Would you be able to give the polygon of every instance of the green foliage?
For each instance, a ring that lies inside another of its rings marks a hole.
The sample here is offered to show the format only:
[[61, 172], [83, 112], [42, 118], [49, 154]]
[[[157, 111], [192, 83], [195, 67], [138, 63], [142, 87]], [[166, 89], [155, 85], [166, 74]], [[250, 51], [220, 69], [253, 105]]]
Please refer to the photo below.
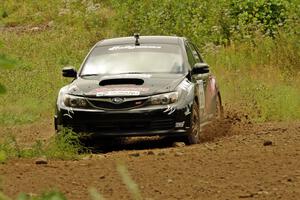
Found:
[[[131, 35], [135, 32], [139, 32], [143, 35], [175, 35], [188, 37], [203, 50], [204, 56], [217, 74], [217, 78], [223, 80], [229, 80], [238, 70], [246, 72], [242, 75], [250, 80], [253, 72], [247, 66], [257, 70], [256, 74], [263, 73], [264, 66], [283, 69], [278, 71], [280, 77], [295, 77], [299, 71], [300, 49], [299, 43], [300, 23], [299, 0], [261, 0], [257, 1], [223, 0], [209, 1], [188, 0], [184, 1], [176, 0], [152, 0], [137, 1], [131, 0], [122, 1], [116, 0], [110, 0], [64, 1], [60, 0], [48, 1], [36, 1], [26, 0], [22, 1], [6, 0], [0, 6], [0, 14], [6, 12], [5, 17], [0, 18], [0, 39], [4, 44], [0, 53], [8, 55], [17, 60], [16, 67], [8, 70], [1, 70], [0, 81], [7, 89], [6, 95], [0, 97], [0, 125], [8, 126], [35, 122], [41, 118], [52, 118], [55, 99], [59, 88], [70, 81], [61, 77], [61, 68], [66, 65], [72, 65], [78, 68], [90, 48], [99, 40], [110, 37]], [[223, 93], [225, 102], [234, 101], [228, 97], [233, 95], [230, 89]], [[290, 84], [291, 80], [286, 79], [279, 84], [296, 87]], [[228, 70], [219, 74], [219, 67]], [[224, 88], [227, 82], [223, 81], [220, 85]], [[261, 76], [258, 81], [267, 82]], [[241, 48], [233, 51], [235, 45]], [[0, 92], [5, 90], [0, 86]], [[214, 53], [215, 49], [222, 50]], [[237, 83], [243, 85], [242, 81]]]
[[[24, 193], [19, 194], [16, 200], [67, 200], [65, 196], [61, 193], [56, 191], [50, 191], [52, 192], [48, 192], [41, 194], [43, 195], [37, 196], [31, 196]], [[1, 192], [0, 193], [0, 200], [12, 200], [12, 199], [8, 197]]]
[[30, 147], [25, 148], [20, 146], [14, 135], [9, 135], [0, 142], [0, 162], [4, 163], [7, 159], [12, 158], [34, 158], [44, 156], [51, 159], [62, 159], [64, 160], [77, 159], [80, 157], [79, 152], [84, 153], [89, 152], [88, 149], [81, 145], [78, 134], [69, 129], [63, 129], [59, 134], [52, 137], [49, 141], [45, 142], [38, 140]]
[[2, 94], [6, 92], [6, 90], [5, 86], [0, 83], [0, 94]]
[[123, 182], [126, 186], [129, 192], [131, 193], [132, 199], [137, 200], [142, 200], [141, 192], [139, 190], [138, 186], [131, 177], [127, 168], [124, 164], [120, 164], [120, 162], [117, 166], [117, 170], [122, 179]]
[[226, 23], [220, 20], [222, 19], [224, 14], [221, 7], [225, 4], [223, 0], [217, 0], [213, 2], [206, 0], [202, 1], [192, 0], [188, 0], [184, 1], [178, 0], [171, 1], [167, 0], [157, 1], [159, 0], [151, 1], [136, 1], [132, 0], [124, 1], [116, 1], [113, 1], [114, 9], [118, 10], [115, 17], [116, 21], [115, 24], [116, 32], [120, 35], [131, 35], [135, 32], [139, 32], [144, 35], [170, 35], [185, 36], [190, 38], [195, 42], [199, 44], [203, 44], [209, 41], [212, 41], [216, 43], [223, 43], [228, 39], [227, 30], [223, 29], [222, 23]]
[[105, 200], [105, 199], [95, 188], [91, 188], [89, 191], [90, 197], [91, 195], [91, 200]]
[[211, 1], [205, 0], [201, 1], [193, 0], [181, 1], [177, 0], [171, 1], [167, 0], [157, 1], [138, 1], [128, 0], [126, 1], [114, 1], [113, 7], [117, 10], [114, 29], [118, 35], [131, 35], [135, 32], [139, 32], [143, 35], [169, 35], [186, 36], [202, 47], [205, 56], [216, 74], [219, 81], [224, 101], [228, 105], [234, 105], [237, 109], [241, 109], [254, 121], [283, 120], [300, 119], [299, 95], [300, 91], [296, 88], [298, 75], [300, 70], [299, 19], [300, 14], [297, 0], [260, 0], [256, 1], [248, 0], [223, 0]]
[[[15, 65], [15, 61], [12, 60], [8, 58], [3, 54], [0, 54], [0, 68], [3, 69], [7, 69], [11, 68]], [[0, 47], [1, 49], [1, 45]]]
[[[1, 69], [5, 69], [13, 67], [15, 65], [15, 61], [12, 60], [7, 58], [3, 53], [2, 55], [0, 51], [0, 71]], [[6, 88], [0, 83], [0, 94], [1, 94], [6, 92]], [[1, 51], [2, 46], [1, 42], [0, 45], [0, 49]]]
[[229, 8], [229, 12], [233, 21], [234, 28], [237, 32], [241, 33], [243, 37], [249, 37], [259, 31], [263, 34], [268, 35], [274, 37], [277, 32], [279, 27], [284, 25], [289, 17], [288, 12], [288, 8], [293, 4], [285, 0], [259, 0], [255, 1], [251, 0], [232, 0], [231, 4]]
[[9, 125], [31, 123], [42, 117], [48, 117], [52, 116], [53, 107], [58, 89], [64, 84], [71, 80], [61, 78], [61, 68], [66, 65], [72, 65], [78, 68], [87, 53], [94, 43], [102, 39], [107, 34], [107, 30], [103, 28], [112, 14], [112, 12], [107, 8], [105, 0], [98, 3], [93, 3], [93, 1], [67, 1], [55, 0], [50, 3], [47, 1], [33, 1], [29, 0], [18, 2], [11, 0], [7, 0], [0, 4], [0, 9], [4, 10], [8, 13], [8, 17], [0, 20], [0, 24], [4, 24], [7, 28], [1, 29], [0, 39], [4, 42], [2, 50], [5, 54], [18, 60], [16, 67], [10, 70], [5, 70], [1, 71], [0, 76], [1, 83], [6, 87], [7, 91], [6, 95], [0, 97], [0, 124], [5, 125]]
[[1, 150], [0, 151], [0, 164], [2, 164], [6, 162], [7, 160], [7, 156], [5, 151]]
[[[67, 65], [79, 66], [89, 49], [98, 41], [104, 38], [131, 35], [135, 32], [139, 32], [143, 35], [174, 35], [187, 37], [200, 46], [207, 60], [217, 77], [225, 105], [242, 111], [255, 121], [288, 120], [300, 119], [300, 42], [300, 23], [299, 0], [214, 0], [184, 0], [147, 0], [141, 1], [127, 0], [123, 1], [117, 0], [75, 0], [65, 1], [61, 0], [43, 1], [22, 0], [24, 1], [6, 0], [0, 4], [0, 39], [5, 44], [0, 46], [0, 83], [0, 93], [7, 90], [7, 94], [0, 97], [0, 125], [13, 125], [33, 122], [45, 117], [52, 118], [53, 106], [58, 89], [69, 81], [62, 78], [60, 72], [62, 66]], [[28, 158], [44, 156], [53, 159], [76, 159], [80, 156], [77, 152], [87, 152], [86, 148], [82, 147], [77, 134], [66, 128], [58, 135], [46, 142], [37, 140], [32, 146], [26, 148], [20, 145], [14, 136], [9, 135], [5, 138], [1, 138], [0, 147], [0, 163], [6, 163], [8, 159], [17, 157]], [[131, 178], [128, 171], [124, 165], [118, 165], [117, 169], [124, 183], [134, 199], [141, 199], [141, 195], [136, 184]], [[31, 197], [25, 194], [20, 194], [17, 200], [66, 200], [60, 192], [49, 192], [35, 197]], [[93, 188], [90, 193], [92, 199], [96, 200], [105, 199]], [[6, 200], [10, 199], [0, 192], [0, 199]], [[12, 61], [11, 57], [18, 61]]]
[[209, 49], [206, 56], [214, 71], [218, 79], [224, 101], [227, 107], [232, 107], [236, 110], [242, 110], [251, 119], [255, 121], [286, 121], [300, 118], [300, 90], [297, 86], [300, 82], [299, 78], [300, 73], [299, 66], [299, 46], [296, 45], [296, 38], [289, 38], [282, 35], [276, 39], [266, 38], [258, 38], [253, 42], [239, 44], [235, 44], [229, 47], [216, 49]]
[[205, 44], [209, 42], [216, 44], [226, 44], [233, 40], [242, 40], [254, 38], [256, 34], [261, 34], [274, 37], [282, 26], [281, 32], [286, 30], [287, 26], [292, 26], [293, 22], [299, 21], [299, 15], [293, 14], [300, 10], [297, 6], [297, 0], [288, 1], [286, 0], [260, 0], [256, 1], [248, 0], [218, 0], [214, 1], [204, 0], [203, 1], [191, 0], [182, 1], [178, 0], [168, 1], [170, 0], [140, 1], [129, 0], [125, 1], [112, 0], [114, 8], [119, 11], [116, 14], [115, 29], [118, 35], [131, 35], [135, 32], [139, 32], [144, 35], [170, 35], [185, 36], [191, 39], [198, 44]]
[[45, 151], [45, 155], [50, 158], [69, 159], [74, 159], [78, 158], [79, 152], [88, 152], [88, 149], [83, 146], [80, 141], [79, 135], [71, 130], [69, 129], [63, 129], [58, 135], [52, 138], [47, 146]]
[[15, 137], [11, 135], [9, 135], [3, 140], [5, 141], [1, 141], [0, 146], [0, 150], [6, 158], [5, 160], [12, 157], [21, 157], [23, 152], [20, 149]]
[[44, 194], [40, 197], [36, 198], [31, 199], [33, 200], [66, 200], [66, 198], [62, 193], [54, 191], [50, 192]]
[[56, 191], [51, 191], [49, 192], [43, 193], [42, 195], [38, 196], [30, 196], [26, 194], [22, 193], [15, 199], [18, 200], [67, 200], [65, 196], [60, 192]]
[[0, 200], [12, 200], [10, 198], [5, 195], [0, 191]]

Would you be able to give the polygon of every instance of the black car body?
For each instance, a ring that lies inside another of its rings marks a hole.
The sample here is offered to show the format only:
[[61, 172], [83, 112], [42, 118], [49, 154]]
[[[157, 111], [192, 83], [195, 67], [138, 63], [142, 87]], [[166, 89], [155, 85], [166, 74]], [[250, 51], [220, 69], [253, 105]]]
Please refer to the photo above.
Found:
[[63, 68], [63, 76], [75, 78], [70, 84], [61, 88], [57, 99], [55, 119], [55, 129], [59, 131], [63, 127], [70, 127], [76, 132], [83, 132], [98, 136], [143, 136], [166, 135], [180, 135], [186, 138], [189, 143], [197, 143], [199, 139], [199, 133], [202, 127], [220, 115], [222, 108], [220, 94], [215, 78], [209, 71], [209, 67], [203, 60], [196, 46], [183, 37], [157, 36], [142, 36], [136, 35], [132, 37], [117, 38], [100, 41], [95, 45], [85, 59], [78, 73], [71, 67]]

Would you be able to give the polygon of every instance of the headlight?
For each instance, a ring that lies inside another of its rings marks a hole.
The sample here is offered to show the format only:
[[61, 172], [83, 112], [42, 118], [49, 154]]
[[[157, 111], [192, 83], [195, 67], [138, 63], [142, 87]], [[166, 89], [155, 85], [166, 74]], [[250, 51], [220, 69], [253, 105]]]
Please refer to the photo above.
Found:
[[152, 96], [150, 99], [150, 104], [153, 105], [165, 105], [174, 103], [178, 100], [178, 96], [179, 96], [178, 92], [170, 92], [172, 93], [168, 93]]
[[88, 104], [85, 98], [76, 96], [74, 96], [66, 94], [63, 99], [63, 101], [65, 105], [65, 106], [70, 107], [79, 108], [83, 108], [87, 107]]

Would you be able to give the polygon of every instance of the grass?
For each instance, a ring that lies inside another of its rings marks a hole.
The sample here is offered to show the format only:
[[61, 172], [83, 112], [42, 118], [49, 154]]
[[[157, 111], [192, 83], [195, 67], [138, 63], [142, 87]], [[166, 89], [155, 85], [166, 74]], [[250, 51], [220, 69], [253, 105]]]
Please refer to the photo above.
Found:
[[[236, 110], [242, 110], [251, 119], [258, 122], [269, 121], [288, 121], [300, 119], [300, 88], [296, 85], [300, 84], [299, 76], [300, 72], [299, 68], [300, 64], [300, 49], [297, 43], [292, 43], [293, 38], [288, 39], [283, 37], [275, 40], [268, 38], [258, 38], [250, 43], [235, 44], [228, 47], [212, 47], [207, 52], [206, 57], [217, 77], [221, 89], [224, 102], [228, 107], [232, 107]], [[287, 42], [287, 46], [282, 44]]]
[[[0, 27], [7, 27], [4, 32], [0, 30], [0, 40], [3, 44], [0, 50], [0, 55], [5, 54], [16, 60], [16, 66], [11, 69], [1, 70], [0, 77], [0, 83], [6, 86], [7, 93], [0, 96], [0, 126], [11, 126], [35, 122], [43, 118], [52, 118], [58, 89], [70, 81], [61, 77], [61, 68], [66, 65], [72, 65], [78, 68], [90, 48], [98, 41], [104, 38], [127, 34], [137, 26], [132, 18], [128, 18], [129, 22], [122, 26], [122, 12], [126, 12], [127, 7], [117, 8], [119, 4], [112, 0], [98, 1], [69, 1], [55, 0], [50, 2], [25, 0], [21, 2], [6, 0], [0, 6]], [[214, 41], [218, 40], [209, 27], [205, 28], [211, 35], [196, 35], [206, 31], [195, 34], [186, 30], [200, 44], [206, 59], [211, 66], [218, 79], [226, 105], [242, 109], [253, 121], [286, 121], [300, 119], [299, 102], [299, 93], [298, 84], [300, 52], [298, 31], [300, 27], [296, 26], [288, 34], [283, 33], [276, 40], [258, 35], [252, 40], [246, 41], [232, 41], [230, 45], [225, 46], [203, 45], [204, 41]], [[155, 16], [156, 11], [150, 12], [145, 19], [140, 17], [138, 25], [149, 34], [159, 34], [164, 33], [181, 34], [183, 23], [176, 23], [175, 29], [169, 31], [165, 29], [164, 24], [171, 28], [173, 19], [189, 17], [185, 12], [179, 17], [172, 17], [172, 11], [176, 12], [176, 5], [170, 5], [167, 1], [162, 5], [171, 6], [172, 10], [161, 13], [170, 17], [171, 21], [166, 20], [162, 21]], [[208, 26], [212, 26], [220, 20], [217, 12], [221, 12], [222, 7], [218, 6], [214, 14], [207, 15], [201, 12], [201, 17], [207, 17]], [[149, 19], [153, 20], [148, 23], [157, 22], [160, 29], [146, 29], [148, 24], [144, 20]], [[215, 7], [209, 4], [202, 4], [210, 9]], [[130, 16], [139, 11], [133, 9]], [[192, 5], [192, 0], [183, 5]]]
[[[65, 196], [61, 193], [56, 191], [50, 191], [52, 192], [47, 192], [39, 196], [33, 197], [24, 193], [19, 194], [16, 200], [67, 200]], [[0, 192], [0, 200], [13, 200], [4, 194]]]
[[129, 173], [127, 168], [124, 164], [120, 164], [120, 162], [117, 166], [117, 170], [128, 190], [131, 194], [133, 200], [142, 200], [141, 192], [139, 190], [138, 185], [134, 182]]
[[66, 160], [79, 159], [83, 154], [78, 153], [89, 153], [89, 150], [81, 144], [78, 135], [69, 129], [64, 129], [57, 135], [53, 136], [50, 140], [45, 142], [38, 140], [29, 147], [24, 147], [19, 144], [16, 139], [13, 135], [9, 135], [5, 138], [0, 141], [0, 163], [5, 163], [8, 159], [15, 158], [35, 158], [44, 156], [50, 159], [57, 159]]
[[[0, 124], [6, 124], [25, 123], [32, 122], [39, 118], [41, 114], [52, 112], [54, 105], [57, 92], [60, 86], [68, 82], [61, 77], [61, 67], [69, 64], [78, 67], [85, 54], [90, 46], [89, 35], [78, 33], [71, 38], [62, 33], [61, 32], [46, 32], [31, 34], [27, 34], [20, 36], [16, 33], [8, 33], [1, 36], [6, 37], [6, 44], [10, 44], [10, 46], [5, 46], [3, 50], [12, 56], [18, 58], [18, 63], [14, 69], [3, 71], [0, 76], [1, 81], [6, 87], [8, 91], [6, 95], [0, 98], [0, 104], [5, 106], [0, 107], [1, 114], [0, 119]], [[82, 42], [82, 43], [70, 45], [73, 40]], [[53, 41], [50, 43], [46, 42], [49, 40]], [[83, 49], [78, 51], [72, 49]], [[30, 39], [34, 36], [35, 40]], [[65, 35], [65, 37], [60, 36]]]
[[[189, 36], [200, 45], [206, 58], [217, 78], [221, 89], [224, 102], [227, 108], [233, 107], [237, 110], [242, 110], [251, 120], [259, 122], [268, 121], [288, 121], [300, 119], [300, 70], [299, 19], [283, 28], [290, 31], [281, 33], [274, 39], [257, 34], [249, 40], [227, 40], [232, 33], [227, 25], [230, 21], [222, 5], [231, 1], [220, 0], [214, 2], [203, 1], [202, 7], [193, 7], [193, 0], [181, 1], [146, 2], [138, 5], [138, 9], [132, 9], [132, 5], [138, 2], [130, 1], [104, 0], [71, 1], [67, 0], [38, 1], [24, 0], [19, 2], [14, 0], [4, 0], [0, 6], [0, 72], [0, 93], [7, 90], [6, 94], [0, 96], [0, 126], [14, 126], [38, 121], [42, 118], [52, 118], [56, 96], [59, 88], [70, 81], [61, 77], [61, 68], [66, 65], [72, 65], [78, 68], [90, 48], [98, 41], [104, 38], [122, 35], [129, 35], [133, 32], [142, 30], [141, 34], [173, 34]], [[64, 130], [63, 134], [53, 138], [46, 142], [37, 141], [29, 148], [22, 148], [13, 136], [8, 136], [0, 140], [0, 163], [5, 163], [8, 159], [17, 157], [28, 158], [44, 156], [55, 159], [76, 159], [80, 156], [77, 152], [86, 150], [80, 144], [76, 135], [71, 130]], [[118, 165], [117, 169], [124, 183], [128, 187], [133, 199], [142, 199], [137, 186], [130, 177], [128, 171], [124, 165]], [[66, 199], [63, 194], [56, 192], [49, 192], [37, 197], [31, 197], [22, 193], [16, 200], [48, 200], [53, 199], [62, 200]], [[94, 189], [90, 189], [91, 199], [96, 200], [105, 199]], [[0, 192], [0, 200], [10, 200], [10, 199]], [[7, 68], [13, 63], [16, 67], [2, 70], [3, 66]], [[149, 5], [158, 6], [160, 9], [149, 9]], [[226, 41], [226, 45], [216, 46], [210, 42], [222, 44]], [[290, 13], [296, 20], [297, 16], [291, 9]], [[183, 22], [192, 18], [194, 24]], [[221, 37], [224, 33], [228, 34], [225, 38]], [[223, 17], [229, 20], [222, 21]], [[183, 5], [189, 6], [187, 10]], [[293, 1], [297, 6], [297, 0]], [[182, 6], [178, 10], [176, 6]], [[147, 13], [141, 9], [147, 9]], [[130, 9], [126, 8], [127, 3]]]
[[[51, 10], [48, 3], [43, 1], [31, 2], [33, 1], [25, 1], [21, 3], [15, 3], [15, 1], [6, 1], [0, 7], [0, 11], [5, 9], [9, 16], [0, 20], [0, 25], [3, 24], [8, 27], [24, 27], [24, 29], [1, 32], [0, 39], [4, 44], [0, 50], [0, 54], [4, 53], [16, 59], [17, 63], [14, 69], [1, 71], [0, 76], [1, 83], [6, 86], [7, 94], [0, 97], [0, 124], [5, 125], [10, 125], [30, 123], [35, 121], [42, 117], [50, 117], [53, 113], [56, 95], [60, 87], [70, 81], [61, 77], [61, 68], [66, 65], [72, 65], [78, 68], [86, 54], [91, 47], [95, 42], [103, 38], [107, 31], [100, 29], [107, 21], [107, 19], [110, 15], [109, 11], [104, 7], [92, 13], [88, 12], [88, 5], [82, 6], [75, 2], [65, 3], [62, 1], [51, 2]], [[42, 31], [31, 31], [31, 27], [43, 27], [49, 23], [52, 22], [51, 26]], [[39, 17], [34, 16], [39, 12]]]

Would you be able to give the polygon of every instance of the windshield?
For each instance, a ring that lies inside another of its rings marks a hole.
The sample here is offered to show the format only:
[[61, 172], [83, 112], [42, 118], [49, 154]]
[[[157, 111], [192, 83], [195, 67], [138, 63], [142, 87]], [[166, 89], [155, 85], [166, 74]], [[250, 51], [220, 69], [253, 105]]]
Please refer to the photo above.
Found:
[[133, 45], [127, 45], [107, 46], [97, 47], [93, 50], [85, 63], [81, 72], [81, 76], [87, 75], [100, 74], [109, 74], [132, 73], [183, 73], [183, 60], [180, 47], [178, 45], [162, 44], [156, 44], [150, 45], [148, 44], [146, 45], [137, 46]]

